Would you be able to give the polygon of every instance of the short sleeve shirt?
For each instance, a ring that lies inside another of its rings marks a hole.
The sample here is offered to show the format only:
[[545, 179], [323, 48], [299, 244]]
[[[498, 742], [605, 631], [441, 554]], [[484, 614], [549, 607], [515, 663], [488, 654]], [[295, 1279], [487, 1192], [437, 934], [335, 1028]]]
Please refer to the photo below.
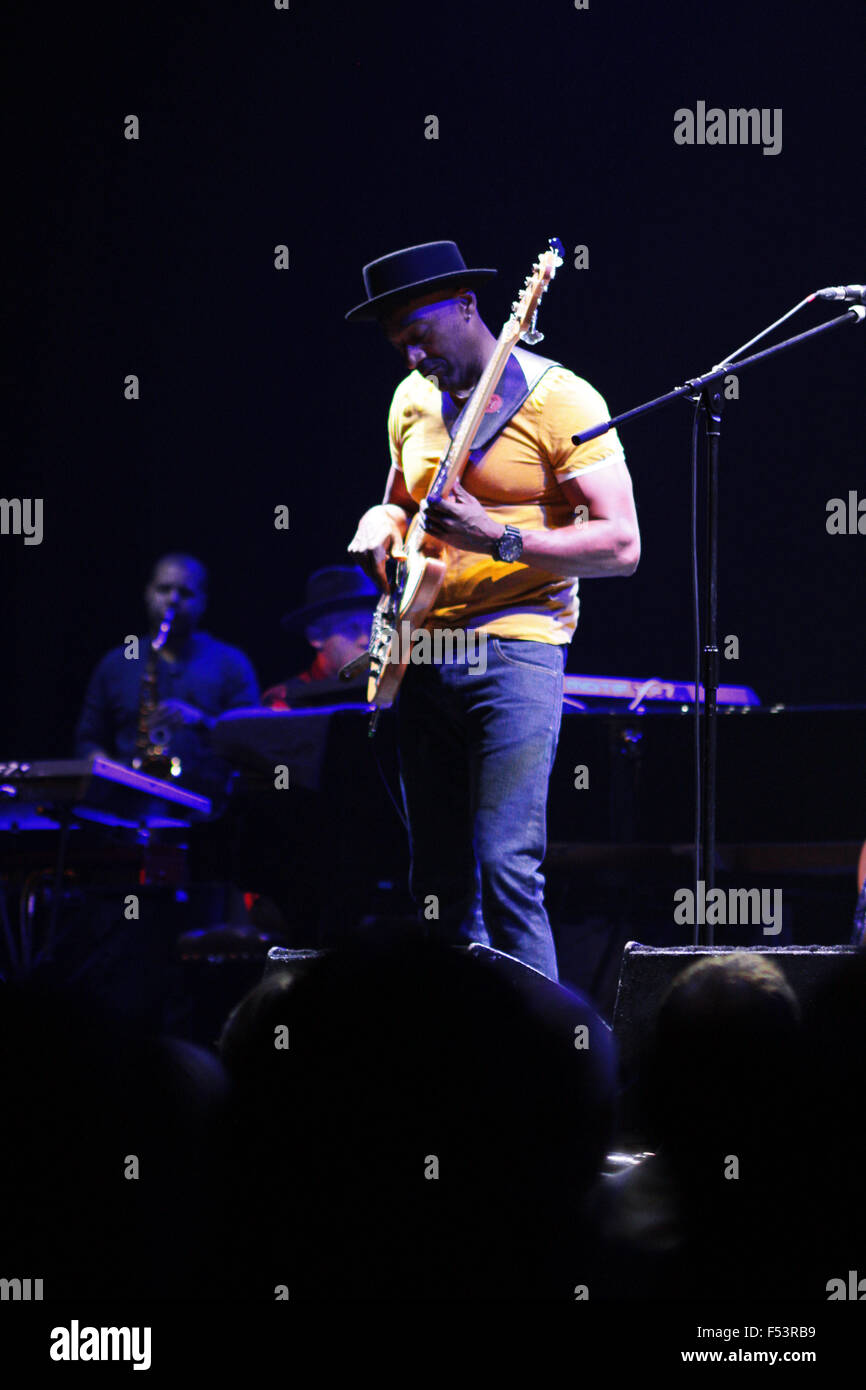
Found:
[[[461, 482], [497, 521], [527, 530], [551, 529], [575, 523], [574, 508], [558, 484], [624, 460], [623, 451], [615, 430], [576, 447], [571, 436], [610, 417], [605, 400], [588, 382], [557, 365], [543, 374], [533, 391], [479, 459], [466, 465]], [[578, 581], [522, 563], [506, 564], [488, 556], [446, 547], [446, 576], [427, 626], [481, 630], [500, 637], [568, 643], [578, 619]], [[396, 389], [389, 415], [389, 439], [392, 462], [401, 471], [409, 494], [420, 504], [450, 441], [442, 415], [440, 391], [414, 371]]]

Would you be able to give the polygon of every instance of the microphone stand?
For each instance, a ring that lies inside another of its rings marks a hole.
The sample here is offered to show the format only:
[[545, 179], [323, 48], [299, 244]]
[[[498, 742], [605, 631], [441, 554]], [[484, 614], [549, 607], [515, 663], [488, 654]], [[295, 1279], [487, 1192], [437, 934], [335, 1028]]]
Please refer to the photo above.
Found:
[[[705, 534], [706, 556], [702, 600], [704, 640], [701, 650], [700, 684], [704, 695], [704, 716], [701, 720], [701, 688], [695, 690], [696, 737], [699, 749], [699, 781], [695, 801], [695, 901], [696, 905], [701, 881], [708, 892], [714, 887], [716, 864], [717, 737], [717, 701], [719, 678], [718, 621], [718, 480], [724, 379], [734, 370], [739, 371], [846, 324], [862, 323], [866, 315], [866, 307], [854, 304], [845, 314], [738, 361], [727, 360], [724, 364], [655, 399], [638, 406], [572, 437], [575, 444], [585, 443], [627, 422], [686, 396], [694, 401], [705, 419], [706, 449], [706, 501]], [[696, 912], [695, 945], [713, 945], [713, 925], [697, 921], [702, 914]]]

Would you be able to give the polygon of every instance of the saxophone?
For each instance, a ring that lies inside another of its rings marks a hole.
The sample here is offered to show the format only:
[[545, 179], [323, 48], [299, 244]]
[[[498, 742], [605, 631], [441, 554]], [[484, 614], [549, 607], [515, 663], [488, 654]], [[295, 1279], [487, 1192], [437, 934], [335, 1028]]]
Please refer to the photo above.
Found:
[[150, 776], [166, 779], [181, 772], [179, 760], [170, 756], [168, 752], [170, 733], [166, 727], [153, 727], [153, 715], [158, 705], [157, 690], [157, 677], [159, 653], [169, 638], [176, 614], [176, 607], [169, 605], [157, 633], [150, 643], [142, 679], [136, 740], [136, 754], [132, 762], [132, 767]]

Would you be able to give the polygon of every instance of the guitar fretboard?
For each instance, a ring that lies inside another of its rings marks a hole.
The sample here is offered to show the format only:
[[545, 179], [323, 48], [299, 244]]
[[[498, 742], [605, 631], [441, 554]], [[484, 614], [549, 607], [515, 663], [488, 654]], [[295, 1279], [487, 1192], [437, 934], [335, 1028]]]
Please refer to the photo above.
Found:
[[438, 501], [445, 483], [448, 476], [448, 471], [447, 456], [441, 461], [427, 494], [428, 500]]

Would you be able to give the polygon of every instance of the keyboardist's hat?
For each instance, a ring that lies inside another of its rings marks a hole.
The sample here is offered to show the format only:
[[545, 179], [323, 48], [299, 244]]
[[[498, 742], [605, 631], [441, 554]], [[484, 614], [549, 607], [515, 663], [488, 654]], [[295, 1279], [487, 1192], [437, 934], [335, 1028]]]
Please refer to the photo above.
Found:
[[307, 579], [304, 605], [283, 615], [280, 625], [287, 631], [302, 629], [324, 616], [344, 612], [372, 612], [380, 595], [378, 588], [358, 567], [344, 566], [329, 566], [312, 572]]
[[346, 321], [361, 321], [381, 318], [400, 303], [451, 286], [473, 288], [496, 275], [496, 269], [468, 268], [457, 246], [453, 241], [436, 241], [405, 248], [364, 265], [363, 278], [367, 299], [345, 314]]

